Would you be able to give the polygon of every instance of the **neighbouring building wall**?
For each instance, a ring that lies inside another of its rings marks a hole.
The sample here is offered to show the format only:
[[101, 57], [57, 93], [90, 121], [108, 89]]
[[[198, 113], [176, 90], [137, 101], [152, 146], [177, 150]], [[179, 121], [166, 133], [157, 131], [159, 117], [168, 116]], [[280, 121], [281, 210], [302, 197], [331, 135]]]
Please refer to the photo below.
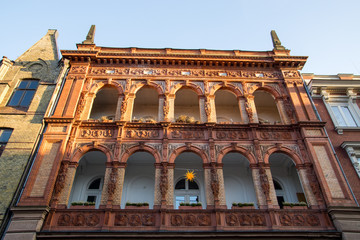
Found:
[[360, 76], [356, 76], [351, 74], [325, 75], [303, 74], [303, 78], [308, 84], [314, 103], [322, 121], [326, 122], [325, 127], [334, 149], [344, 171], [347, 179], [358, 202], [360, 202], [360, 168], [359, 164], [360, 154], [360, 113], [359, 109], [360, 91]]
[[[0, 66], [0, 125], [1, 139], [7, 140], [7, 142], [2, 142], [0, 162], [0, 224], [5, 220], [7, 211], [12, 200], [16, 196], [15, 194], [31, 156], [40, 137], [41, 132], [43, 128], [43, 119], [56, 86], [58, 76], [61, 68], [59, 64], [58, 51], [56, 44], [57, 30], [49, 30], [46, 35], [13, 62], [4, 57]], [[4, 135], [7, 131], [10, 135], [9, 139]]]

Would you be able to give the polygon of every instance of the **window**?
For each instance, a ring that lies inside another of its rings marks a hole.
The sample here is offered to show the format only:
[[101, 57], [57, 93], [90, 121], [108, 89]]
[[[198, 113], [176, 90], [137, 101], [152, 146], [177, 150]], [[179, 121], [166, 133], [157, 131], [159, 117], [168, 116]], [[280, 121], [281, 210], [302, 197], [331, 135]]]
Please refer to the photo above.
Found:
[[347, 141], [342, 143], [341, 147], [345, 149], [353, 165], [353, 166], [357, 173], [360, 178], [360, 142], [347, 142]]
[[22, 80], [19, 85], [14, 92], [9, 102], [8, 101], [8, 106], [15, 107], [28, 107], [30, 104], [38, 85], [38, 81], [36, 80]]
[[179, 209], [180, 203], [191, 203], [189, 204], [201, 202], [199, 200], [199, 196], [200, 194], [198, 184], [194, 181], [188, 181], [185, 179], [181, 179], [176, 183], [175, 188], [175, 209]]
[[97, 178], [89, 183], [86, 193], [86, 197], [85, 201], [88, 202], [95, 202], [95, 206], [98, 208], [100, 204], [102, 188], [102, 178]]
[[356, 121], [352, 113], [347, 105], [338, 105], [334, 106], [331, 106], [331, 108], [337, 122], [337, 125], [341, 126], [350, 127], [358, 127], [359, 125]]
[[12, 129], [0, 129], [0, 156], [1, 156], [11, 135], [12, 131]]

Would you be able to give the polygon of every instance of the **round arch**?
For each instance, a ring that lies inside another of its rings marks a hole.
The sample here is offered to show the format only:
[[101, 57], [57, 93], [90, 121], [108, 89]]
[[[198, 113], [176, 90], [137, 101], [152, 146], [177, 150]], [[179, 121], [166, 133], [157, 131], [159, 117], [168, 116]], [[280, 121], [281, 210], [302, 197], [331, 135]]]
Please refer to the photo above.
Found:
[[175, 85], [170, 89], [170, 94], [171, 94], [175, 95], [177, 91], [183, 88], [184, 89], [189, 89], [195, 91], [195, 92], [199, 97], [204, 95], [203, 91], [200, 87], [195, 84], [191, 83], [185, 84], [187, 83], [179, 83]]
[[137, 152], [142, 151], [147, 152], [152, 155], [155, 159], [155, 163], [159, 163], [161, 162], [161, 158], [159, 152], [155, 149], [149, 146], [145, 145], [137, 145], [125, 150], [125, 152], [121, 157], [120, 162], [125, 163], [126, 163], [130, 156]]
[[234, 94], [238, 99], [238, 97], [242, 97], [243, 95], [239, 89], [230, 83], [225, 85], [224, 83], [220, 83], [213, 86], [210, 90], [210, 96], [214, 96], [218, 90], [227, 90]]
[[79, 163], [80, 159], [87, 153], [93, 151], [99, 151], [105, 154], [107, 159], [106, 162], [112, 162], [113, 160], [113, 155], [110, 150], [107, 147], [100, 144], [95, 146], [91, 144], [89, 144], [80, 147], [74, 150], [74, 151], [71, 158], [70, 159], [71, 162], [74, 162]]
[[231, 152], [239, 153], [243, 155], [248, 160], [250, 164], [255, 164], [257, 163], [256, 158], [248, 149], [242, 147], [236, 146], [228, 146], [220, 151], [216, 159], [217, 163], [222, 163], [222, 161], [225, 155]]
[[136, 94], [140, 89], [144, 87], [148, 87], [156, 90], [159, 96], [164, 94], [162, 87], [159, 85], [150, 81], [148, 82], [144, 82], [138, 83], [131, 87], [129, 93], [132, 94]]
[[89, 94], [93, 94], [95, 96], [101, 89], [105, 87], [109, 87], [113, 88], [117, 90], [119, 95], [122, 95], [124, 91], [123, 92], [123, 87], [118, 82], [114, 81], [110, 82], [110, 83], [107, 81], [103, 81], [99, 82], [96, 82], [91, 85], [89, 89]]
[[192, 152], [196, 154], [202, 159], [203, 163], [209, 163], [209, 161], [207, 156], [205, 152], [201, 149], [197, 147], [193, 146], [187, 147], [189, 146], [183, 146], [174, 150], [171, 154], [169, 158], [169, 163], [174, 163], [176, 158], [182, 153], [185, 152]]
[[252, 95], [257, 91], [263, 91], [269, 93], [273, 98], [274, 96], [274, 99], [280, 98], [281, 96], [278, 92], [278, 91], [273, 88], [269, 86], [259, 86], [252, 88], [250, 92], [248, 93]]
[[296, 167], [297, 166], [303, 164], [303, 163], [300, 156], [294, 151], [291, 149], [281, 146], [280, 148], [276, 147], [271, 147], [273, 148], [268, 149], [264, 156], [264, 162], [267, 164], [269, 164], [269, 160], [270, 156], [274, 153], [282, 153], [286, 155], [292, 160]]

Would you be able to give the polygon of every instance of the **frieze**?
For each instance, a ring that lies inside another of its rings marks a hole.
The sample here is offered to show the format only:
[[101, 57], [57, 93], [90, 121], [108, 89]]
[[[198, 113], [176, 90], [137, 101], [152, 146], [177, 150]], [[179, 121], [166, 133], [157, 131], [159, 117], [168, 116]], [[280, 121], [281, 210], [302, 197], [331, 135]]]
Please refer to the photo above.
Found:
[[273, 79], [277, 79], [281, 78], [281, 73], [277, 72], [251, 71], [244, 71], [234, 70], [230, 71], [220, 70], [209, 70], [187, 69], [178, 69], [156, 68], [117, 68], [109, 67], [105, 68], [93, 67], [91, 70], [90, 74], [95, 75], [124, 75], [147, 76], [181, 76], [204, 77], [221, 77], [240, 78]]
[[211, 224], [211, 218], [209, 214], [172, 214], [170, 218], [170, 224], [173, 226], [210, 226]]
[[274, 140], [283, 139], [288, 140], [292, 138], [291, 133], [289, 132], [276, 132], [271, 130], [267, 131], [265, 130], [261, 130], [258, 132], [259, 138], [266, 140]]
[[113, 137], [114, 135], [114, 130], [110, 129], [82, 129], [80, 133], [80, 136], [83, 137], [103, 138]]
[[225, 221], [227, 226], [266, 226], [266, 220], [264, 216], [265, 215], [255, 214], [235, 214], [231, 213], [233, 214], [227, 214], [225, 217]]
[[283, 71], [284, 76], [287, 78], [298, 78], [300, 77], [298, 71]]
[[320, 226], [320, 221], [319, 217], [313, 214], [301, 214], [293, 213], [295, 214], [289, 213], [284, 213], [279, 215], [280, 224], [283, 226]]
[[85, 73], [87, 68], [86, 66], [73, 66], [72, 68], [71, 66], [70, 72], [73, 73]]
[[159, 136], [159, 131], [157, 130], [127, 130], [126, 133], [126, 138], [138, 138], [143, 139], [154, 138], [158, 138]]
[[57, 225], [60, 226], [75, 226], [82, 227], [80, 226], [89, 227], [93, 227], [99, 224], [100, 222], [100, 218], [98, 215], [89, 213], [90, 214], [84, 213], [80, 213], [78, 214], [61, 214], [58, 218]]
[[117, 226], [133, 226], [131, 227], [138, 226], [154, 226], [155, 224], [155, 216], [152, 214], [119, 214], [115, 215], [115, 220], [114, 225]]
[[203, 139], [205, 135], [203, 131], [189, 130], [175, 130], [171, 131], [171, 137], [175, 139]]
[[243, 139], [248, 138], [248, 134], [245, 130], [242, 130], [238, 131], [216, 131], [216, 138], [219, 139], [225, 139], [223, 140], [231, 139], [229, 140]]

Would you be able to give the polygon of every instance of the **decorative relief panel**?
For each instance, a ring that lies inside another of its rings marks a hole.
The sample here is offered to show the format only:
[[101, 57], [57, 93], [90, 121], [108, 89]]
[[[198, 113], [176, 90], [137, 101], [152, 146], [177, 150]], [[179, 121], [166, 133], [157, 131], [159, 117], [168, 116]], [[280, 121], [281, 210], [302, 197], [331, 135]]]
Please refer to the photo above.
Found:
[[238, 71], [234, 70], [230, 71], [218, 70], [209, 70], [187, 69], [177, 69], [155, 68], [114, 68], [110, 67], [104, 68], [95, 67], [91, 69], [91, 74], [96, 75], [133, 75], [156, 76], [183, 76], [206, 77], [226, 77], [235, 78], [243, 77], [241, 78], [273, 79], [277, 79], [281, 78], [281, 72], [277, 72], [251, 71]]
[[259, 130], [258, 133], [258, 135], [260, 139], [269, 140], [274, 140], [283, 139], [288, 140], [292, 139], [292, 136], [290, 132], [286, 132], [280, 131], [277, 132], [272, 130]]
[[126, 133], [125, 137], [128, 138], [138, 138], [143, 139], [154, 138], [158, 138], [159, 136], [159, 131], [157, 130], [126, 130]]
[[155, 215], [153, 214], [119, 214], [115, 215], [115, 220], [114, 225], [117, 226], [122, 226], [124, 227], [129, 226], [133, 227], [140, 226], [154, 226], [155, 224]]
[[217, 132], [216, 130], [216, 138], [218, 139], [222, 139], [226, 140], [228, 139], [233, 140], [240, 139], [244, 139], [248, 138], [248, 134], [245, 130], [231, 131], [232, 130], [225, 131], [227, 130], [223, 131], [218, 130]]
[[205, 136], [204, 131], [188, 130], [175, 130], [171, 131], [171, 137], [175, 139], [203, 139]]
[[71, 66], [70, 72], [73, 73], [85, 73], [87, 68], [86, 66], [73, 66], [72, 68]]
[[97, 226], [100, 222], [100, 218], [97, 214], [85, 213], [69, 214], [71, 213], [67, 214], [61, 214], [58, 218], [57, 222], [57, 226], [64, 226], [89, 227], [93, 227]]
[[211, 224], [211, 218], [210, 214], [172, 214], [170, 218], [170, 222], [171, 226], [210, 226]]
[[283, 213], [279, 215], [280, 224], [283, 226], [320, 226], [320, 220], [318, 216], [311, 214], [306, 214], [288, 213]]
[[229, 226], [266, 226], [266, 220], [264, 215], [256, 214], [237, 214], [231, 213], [233, 214], [226, 214], [225, 219], [226, 225]]
[[80, 132], [80, 136], [83, 137], [101, 138], [106, 138], [115, 136], [114, 135], [114, 130], [112, 129], [82, 129]]

